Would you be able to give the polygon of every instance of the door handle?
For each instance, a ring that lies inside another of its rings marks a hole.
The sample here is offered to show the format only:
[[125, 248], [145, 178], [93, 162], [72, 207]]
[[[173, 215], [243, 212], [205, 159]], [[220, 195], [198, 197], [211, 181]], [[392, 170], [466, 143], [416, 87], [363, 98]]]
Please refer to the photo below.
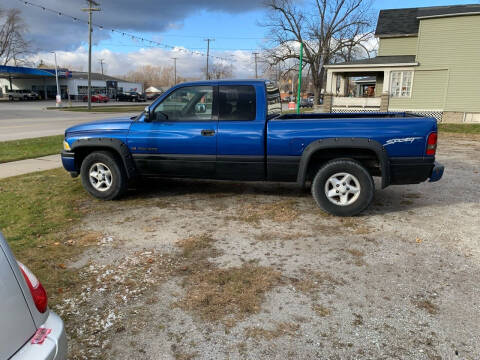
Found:
[[202, 136], [214, 136], [215, 134], [215, 130], [202, 130], [201, 133]]

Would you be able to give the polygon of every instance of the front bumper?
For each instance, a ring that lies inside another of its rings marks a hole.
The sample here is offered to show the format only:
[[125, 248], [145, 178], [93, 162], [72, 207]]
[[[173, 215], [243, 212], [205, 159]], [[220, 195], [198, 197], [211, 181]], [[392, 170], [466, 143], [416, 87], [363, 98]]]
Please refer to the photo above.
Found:
[[74, 177], [78, 176], [79, 172], [76, 166], [75, 159], [75, 154], [72, 152], [66, 151], [62, 151], [61, 155], [62, 163], [62, 164], [66, 171], [67, 171]]
[[41, 327], [51, 329], [51, 332], [42, 344], [31, 344], [30, 339], [10, 360], [63, 360], [67, 359], [67, 341], [65, 329], [63, 321], [57, 314], [52, 311], [49, 311], [49, 315], [45, 323]]
[[434, 163], [434, 167], [430, 176], [429, 181], [430, 182], [435, 182], [439, 181], [442, 177], [444, 172], [444, 166], [436, 162]]

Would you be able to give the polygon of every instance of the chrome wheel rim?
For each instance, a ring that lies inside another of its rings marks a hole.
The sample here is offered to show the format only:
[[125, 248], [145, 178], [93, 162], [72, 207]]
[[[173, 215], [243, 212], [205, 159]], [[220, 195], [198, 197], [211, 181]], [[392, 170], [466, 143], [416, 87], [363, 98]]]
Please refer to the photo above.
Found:
[[342, 172], [344, 173], [337, 173], [333, 175], [326, 181], [325, 186], [325, 194], [328, 200], [332, 203], [338, 206], [347, 206], [351, 205], [357, 201], [359, 197], [361, 192], [361, 188], [360, 183], [357, 178], [353, 175], [348, 173]]
[[111, 188], [112, 184], [112, 175], [111, 171], [105, 164], [101, 163], [95, 163], [90, 167], [89, 174], [89, 180], [92, 186], [98, 191], [103, 192], [107, 191]]

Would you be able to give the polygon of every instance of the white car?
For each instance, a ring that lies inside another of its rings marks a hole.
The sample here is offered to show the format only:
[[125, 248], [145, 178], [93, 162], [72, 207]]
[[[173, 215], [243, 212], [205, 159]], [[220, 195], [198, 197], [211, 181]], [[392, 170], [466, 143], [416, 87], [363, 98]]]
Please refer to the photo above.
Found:
[[41, 283], [26, 266], [16, 261], [6, 241], [0, 232], [0, 302], [1, 306], [0, 319], [0, 359], [21, 360], [62, 360], [67, 358], [67, 342], [64, 324], [60, 317], [48, 308], [47, 301], [47, 295]]

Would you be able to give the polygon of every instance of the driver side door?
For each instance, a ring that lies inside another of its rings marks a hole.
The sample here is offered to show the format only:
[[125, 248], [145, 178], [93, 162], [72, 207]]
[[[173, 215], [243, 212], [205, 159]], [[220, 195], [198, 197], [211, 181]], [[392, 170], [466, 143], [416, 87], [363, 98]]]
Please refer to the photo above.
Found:
[[128, 137], [128, 144], [138, 170], [144, 175], [171, 177], [211, 178], [215, 177], [215, 172], [217, 148], [218, 116], [216, 110], [216, 88], [212, 86], [188, 86], [177, 89], [155, 106], [150, 108], [150, 122], [140, 119], [131, 125]]

